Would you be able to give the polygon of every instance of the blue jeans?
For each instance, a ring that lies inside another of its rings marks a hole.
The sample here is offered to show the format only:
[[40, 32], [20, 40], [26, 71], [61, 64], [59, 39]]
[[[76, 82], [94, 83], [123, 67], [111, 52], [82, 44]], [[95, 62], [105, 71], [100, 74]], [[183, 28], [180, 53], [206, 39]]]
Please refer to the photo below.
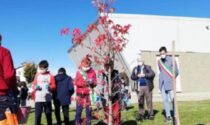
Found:
[[165, 90], [164, 84], [161, 89], [162, 99], [163, 97], [165, 111], [166, 113], [166, 117], [167, 117], [171, 116], [170, 111], [169, 98], [169, 96], [172, 103], [173, 109], [172, 109], [174, 113], [174, 117], [175, 116], [175, 112], [174, 101], [174, 91], [172, 90]]
[[[83, 106], [78, 104], [77, 103], [76, 109], [75, 124], [75, 125], [79, 125], [79, 124], [81, 120], [81, 116], [83, 108]], [[86, 115], [87, 121], [86, 125], [91, 125], [92, 116], [91, 115], [91, 107], [89, 106], [84, 107], [86, 108]]]

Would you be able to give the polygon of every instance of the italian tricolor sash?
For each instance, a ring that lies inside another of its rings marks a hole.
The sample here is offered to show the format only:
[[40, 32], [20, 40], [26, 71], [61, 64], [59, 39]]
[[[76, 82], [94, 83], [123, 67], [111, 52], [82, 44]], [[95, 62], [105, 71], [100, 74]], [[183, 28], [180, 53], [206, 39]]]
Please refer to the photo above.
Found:
[[79, 70], [81, 75], [82, 75], [83, 79], [86, 80], [87, 80], [87, 75], [85, 71], [83, 70]]
[[158, 63], [161, 69], [172, 79], [173, 77], [173, 73], [171, 68], [165, 64], [160, 60], [158, 60]]

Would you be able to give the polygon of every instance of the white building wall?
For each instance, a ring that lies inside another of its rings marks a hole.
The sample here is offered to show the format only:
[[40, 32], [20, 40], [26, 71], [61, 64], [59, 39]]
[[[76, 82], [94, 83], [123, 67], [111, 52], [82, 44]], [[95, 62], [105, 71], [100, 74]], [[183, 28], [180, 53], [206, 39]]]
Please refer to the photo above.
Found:
[[129, 61], [127, 58], [126, 60], [128, 64], [132, 64], [132, 63], [136, 57], [137, 53], [141, 50], [157, 51], [162, 46], [166, 46], [170, 52], [173, 39], [176, 41], [176, 50], [182, 52], [201, 52], [210, 53], [210, 50], [208, 46], [210, 41], [210, 19], [201, 18], [179, 17], [162, 16], [144, 15], [122, 14], [113, 14], [109, 17], [114, 20], [115, 23], [118, 23], [123, 25], [127, 24], [131, 24], [132, 26], [129, 32], [129, 42], [123, 52], [124, 57], [129, 58]]
[[26, 81], [25, 77], [24, 76], [24, 67], [20, 67], [16, 69], [16, 77], [17, 75], [20, 79], [20, 81]]

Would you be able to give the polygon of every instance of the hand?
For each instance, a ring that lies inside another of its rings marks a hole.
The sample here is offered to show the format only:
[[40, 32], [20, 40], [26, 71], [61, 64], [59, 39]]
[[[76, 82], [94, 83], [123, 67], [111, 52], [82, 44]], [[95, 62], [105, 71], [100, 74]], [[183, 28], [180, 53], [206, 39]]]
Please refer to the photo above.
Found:
[[87, 80], [88, 84], [92, 84], [93, 82], [93, 80], [91, 79], [89, 79]]
[[48, 85], [46, 85], [45, 88], [46, 89], [50, 91], [50, 86]]
[[145, 77], [145, 74], [143, 73], [139, 73], [141, 74], [138, 74], [139, 79], [140, 78]]
[[36, 90], [41, 91], [42, 89], [38, 84], [36, 87]]
[[93, 80], [92, 79], [88, 79], [87, 82], [88, 85], [93, 85]]

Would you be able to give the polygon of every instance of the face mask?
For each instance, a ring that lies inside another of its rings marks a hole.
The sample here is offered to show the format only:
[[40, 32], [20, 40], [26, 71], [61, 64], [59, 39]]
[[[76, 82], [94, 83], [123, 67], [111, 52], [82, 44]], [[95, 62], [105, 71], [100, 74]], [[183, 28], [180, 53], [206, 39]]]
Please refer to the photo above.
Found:
[[90, 67], [82, 67], [83, 70], [86, 71], [90, 70]]
[[42, 74], [47, 72], [47, 69], [39, 69], [39, 72]]
[[141, 66], [143, 65], [143, 62], [141, 62], [137, 63]]
[[166, 55], [161, 55], [161, 59], [165, 59], [166, 57]]

